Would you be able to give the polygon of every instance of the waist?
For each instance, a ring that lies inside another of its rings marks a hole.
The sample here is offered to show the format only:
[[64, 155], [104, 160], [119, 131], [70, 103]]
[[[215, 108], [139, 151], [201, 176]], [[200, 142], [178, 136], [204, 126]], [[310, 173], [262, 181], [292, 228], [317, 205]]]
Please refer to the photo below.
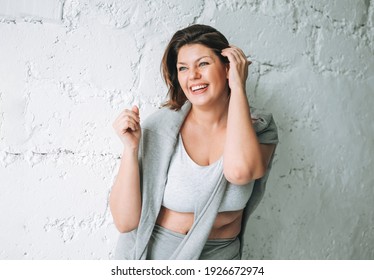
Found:
[[[152, 260], [163, 260], [170, 259], [174, 252], [182, 241], [186, 235], [171, 230], [155, 224], [148, 246], [147, 259]], [[211, 240], [207, 240], [207, 241], [202, 249], [199, 259], [211, 260], [226, 259], [240, 259], [240, 241], [237, 236], [234, 238], [219, 239]]]
[[[239, 211], [222, 212], [218, 213], [209, 236], [209, 240], [218, 239], [235, 238], [239, 233], [241, 229], [241, 222], [243, 210], [237, 210]], [[191, 228], [194, 222], [194, 213], [177, 212], [169, 209], [165, 207], [161, 207], [159, 215], [157, 219], [156, 224], [177, 233], [183, 234], [187, 234]]]

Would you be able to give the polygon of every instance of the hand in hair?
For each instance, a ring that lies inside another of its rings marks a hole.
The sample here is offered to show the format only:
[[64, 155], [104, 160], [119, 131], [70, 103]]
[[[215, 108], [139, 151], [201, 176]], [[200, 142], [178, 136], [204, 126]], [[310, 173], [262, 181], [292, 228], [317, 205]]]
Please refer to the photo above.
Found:
[[245, 90], [246, 82], [248, 75], [248, 66], [252, 63], [247, 60], [246, 56], [243, 51], [239, 48], [235, 46], [230, 45], [230, 47], [222, 50], [221, 54], [229, 59], [229, 63], [228, 75], [227, 75], [231, 91], [240, 90]]

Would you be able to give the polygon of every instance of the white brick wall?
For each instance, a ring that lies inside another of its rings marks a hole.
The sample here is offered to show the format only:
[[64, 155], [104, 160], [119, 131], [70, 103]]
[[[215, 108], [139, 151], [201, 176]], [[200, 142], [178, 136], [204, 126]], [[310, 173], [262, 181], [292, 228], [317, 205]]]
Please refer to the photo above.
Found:
[[4, 18], [15, 20], [20, 18], [28, 20], [44, 20], [60, 21], [62, 15], [63, 1], [57, 0], [0, 0], [0, 15]]
[[[280, 142], [265, 198], [249, 222], [247, 241], [244, 253], [247, 258], [264, 259], [374, 259], [373, 169], [373, 108], [374, 72], [373, 39], [374, 5], [372, 1], [357, 0], [353, 1], [284, 1], [192, 0], [132, 1], [66, 0], [63, 6], [62, 20], [51, 21], [48, 15], [35, 20], [23, 17], [11, 17], [1, 12], [0, 23], [0, 259], [107, 259], [112, 257], [117, 236], [108, 207], [107, 198], [118, 167], [121, 146], [111, 128], [112, 121], [122, 109], [135, 103], [140, 104], [142, 119], [154, 111], [166, 95], [159, 69], [162, 53], [172, 34], [178, 29], [193, 23], [211, 24], [224, 33], [232, 43], [244, 49], [253, 59], [247, 88], [251, 105], [272, 111], [279, 127]], [[0, 11], [4, 11], [5, 0], [1, 0]]]

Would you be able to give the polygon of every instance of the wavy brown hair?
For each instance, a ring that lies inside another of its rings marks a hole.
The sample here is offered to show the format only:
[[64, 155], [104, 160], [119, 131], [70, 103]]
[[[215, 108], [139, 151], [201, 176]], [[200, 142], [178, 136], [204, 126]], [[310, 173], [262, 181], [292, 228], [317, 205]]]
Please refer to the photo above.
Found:
[[176, 67], [178, 53], [181, 47], [190, 44], [201, 44], [211, 49], [220, 59], [224, 63], [229, 63], [228, 59], [221, 55], [221, 51], [229, 46], [228, 40], [226, 39], [224, 35], [211, 26], [206, 25], [196, 24], [180, 30], [175, 33], [167, 46], [162, 59], [161, 68], [162, 74], [168, 88], [168, 100], [162, 105], [178, 111], [180, 109], [187, 99], [179, 83], [178, 79], [177, 66]]

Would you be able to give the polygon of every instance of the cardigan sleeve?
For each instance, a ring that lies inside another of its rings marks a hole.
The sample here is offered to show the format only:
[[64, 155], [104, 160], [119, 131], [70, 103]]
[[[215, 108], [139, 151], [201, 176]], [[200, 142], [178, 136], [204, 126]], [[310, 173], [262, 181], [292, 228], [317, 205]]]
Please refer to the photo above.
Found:
[[272, 114], [268, 113], [261, 112], [255, 109], [251, 108], [251, 117], [253, 122], [253, 126], [255, 130], [260, 144], [277, 144], [278, 142], [278, 134], [276, 125], [273, 118]]
[[[244, 244], [244, 238], [247, 224], [249, 217], [254, 211], [257, 207], [262, 199], [265, 191], [267, 181], [272, 165], [274, 154], [273, 154], [264, 176], [260, 178], [255, 180], [252, 194], [248, 201], [243, 214], [241, 231], [239, 235], [239, 239], [241, 240], [240, 252], [241, 258]], [[278, 137], [277, 128], [273, 118], [271, 114], [260, 112], [255, 109], [251, 108], [251, 117], [253, 121], [253, 126], [255, 130], [260, 144], [278, 144]]]

